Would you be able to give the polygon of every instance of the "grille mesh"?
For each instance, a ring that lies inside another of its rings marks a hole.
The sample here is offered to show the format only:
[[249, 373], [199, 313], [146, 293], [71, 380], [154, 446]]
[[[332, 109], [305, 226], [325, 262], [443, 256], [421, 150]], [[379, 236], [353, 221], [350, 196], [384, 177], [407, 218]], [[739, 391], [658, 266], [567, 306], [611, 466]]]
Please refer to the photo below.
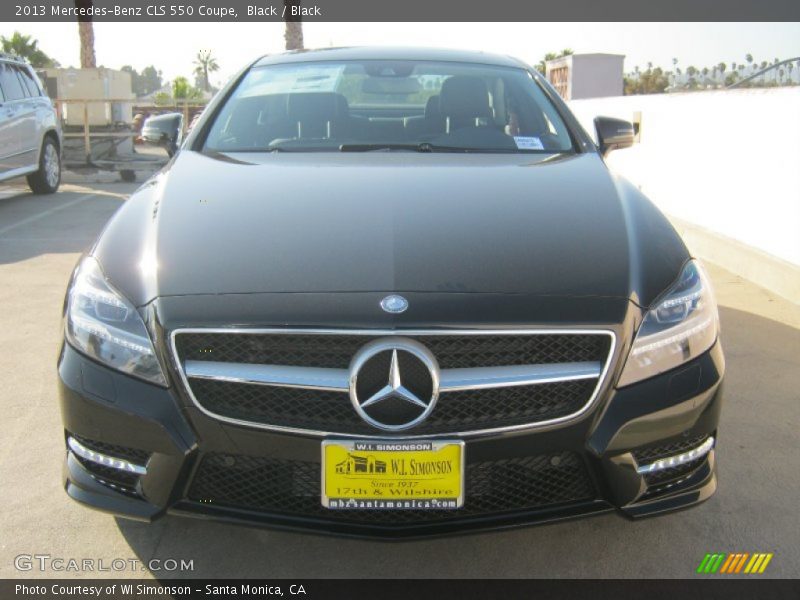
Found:
[[378, 524], [386, 526], [443, 520], [534, 509], [559, 504], [593, 500], [595, 492], [585, 466], [579, 456], [569, 451], [545, 456], [519, 457], [487, 462], [467, 463], [465, 473], [465, 504], [461, 509], [433, 511], [368, 511], [358, 510], [336, 511], [323, 508], [320, 503], [320, 463], [222, 454], [209, 454], [204, 457], [193, 480], [188, 496], [190, 500], [200, 503], [293, 516], [314, 517], [328, 520]]
[[136, 486], [139, 479], [139, 475], [116, 469], [77, 457], [76, 458], [80, 463], [92, 476], [97, 481], [102, 484], [113, 488], [129, 495], [138, 496]]
[[[190, 382], [196, 398], [207, 409], [217, 414], [241, 420], [278, 426], [353, 434], [374, 434], [376, 430], [361, 419], [354, 410], [347, 393], [233, 383], [213, 380], [197, 379]], [[466, 431], [544, 421], [572, 414], [586, 404], [596, 385], [596, 380], [578, 380], [576, 381], [513, 387], [442, 393], [434, 410], [425, 421], [411, 430], [415, 435]]]
[[[349, 434], [374, 434], [375, 429], [361, 420], [352, 407], [347, 393], [264, 386], [214, 380], [190, 379], [189, 384], [194, 397], [203, 407], [217, 415], [266, 425]], [[415, 434], [451, 433], [527, 424], [559, 418], [575, 413], [589, 401], [597, 382], [593, 379], [526, 386], [442, 393], [436, 407], [426, 421], [409, 431]], [[178, 333], [175, 338], [178, 359], [327, 368], [347, 368], [353, 355], [365, 344], [381, 336], [317, 334], [264, 334], [204, 332], [200, 333]], [[606, 362], [611, 342], [606, 334], [562, 334], [420, 335], [416, 336], [436, 357], [442, 369], [578, 362]]]
[[638, 449], [633, 452], [635, 459], [639, 465], [651, 463], [659, 459], [665, 458], [685, 452], [700, 446], [709, 436], [705, 433], [704, 435], [673, 441]]
[[700, 467], [705, 459], [705, 457], [701, 457], [690, 462], [677, 466], [650, 473], [645, 475], [645, 481], [649, 487], [659, 486], [682, 479]]
[[[206, 333], [179, 333], [175, 339], [177, 352], [181, 360], [207, 360], [238, 363], [269, 364], [331, 368], [347, 368], [353, 356], [362, 345], [381, 336], [354, 335]], [[610, 347], [610, 340], [607, 335], [589, 334], [538, 334], [534, 335], [425, 335], [416, 337], [435, 355], [442, 369], [589, 361], [605, 361]]]
[[[703, 435], [662, 443], [635, 450], [633, 454], [638, 464], [643, 465], [665, 458], [686, 452], [699, 446], [709, 437], [708, 433]], [[648, 488], [648, 497], [668, 488], [689, 476], [704, 464], [706, 457], [702, 456], [694, 460], [677, 466], [645, 474], [644, 478]]]
[[87, 439], [73, 434], [69, 434], [84, 446], [99, 453], [118, 458], [127, 459], [139, 465], [145, 465], [149, 457], [149, 453], [145, 451], [99, 441]]
[[[75, 457], [94, 479], [102, 484], [131, 496], [138, 497], [137, 484], [140, 478], [137, 474], [122, 470], [113, 468], [87, 460], [75, 455]], [[69, 437], [73, 438], [89, 449], [108, 456], [125, 459], [139, 465], [146, 465], [150, 455], [148, 452], [119, 445], [89, 439], [69, 433]]]

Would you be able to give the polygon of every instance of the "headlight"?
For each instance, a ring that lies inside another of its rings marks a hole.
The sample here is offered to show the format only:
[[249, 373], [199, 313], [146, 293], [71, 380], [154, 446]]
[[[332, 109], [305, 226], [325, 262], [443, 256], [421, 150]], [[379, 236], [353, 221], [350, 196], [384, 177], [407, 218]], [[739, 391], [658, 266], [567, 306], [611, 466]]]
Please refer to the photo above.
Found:
[[66, 318], [66, 335], [69, 342], [79, 350], [98, 361], [118, 370], [163, 386], [167, 384], [145, 325], [135, 307], [107, 283], [95, 258], [87, 257], [80, 264], [69, 291]]
[[678, 366], [696, 357], [710, 348], [716, 340], [719, 329], [717, 308], [708, 278], [698, 261], [690, 261], [684, 268], [677, 283], [660, 298], [657, 305], [648, 311], [636, 336], [618, 384], [622, 387], [662, 373]]

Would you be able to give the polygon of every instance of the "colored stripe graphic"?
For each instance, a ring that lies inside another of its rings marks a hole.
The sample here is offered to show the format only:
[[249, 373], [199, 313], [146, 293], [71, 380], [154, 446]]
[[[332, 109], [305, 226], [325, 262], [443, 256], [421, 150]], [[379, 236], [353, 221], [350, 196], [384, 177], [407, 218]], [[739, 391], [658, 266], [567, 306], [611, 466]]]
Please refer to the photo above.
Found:
[[756, 554], [753, 554], [751, 559], [747, 565], [744, 570], [744, 573], [747, 574], [751, 573], [752, 570], [761, 555], [758, 553], [754, 553]]
[[730, 573], [733, 565], [736, 564], [739, 554], [729, 554], [722, 567], [720, 570], [720, 573]]
[[718, 570], [722, 564], [724, 559], [725, 559], [726, 555], [725, 553], [720, 553], [712, 568], [711, 573], [717, 573]]
[[705, 554], [706, 555], [697, 570], [698, 573], [712, 574], [717, 572], [726, 556], [726, 553]]
[[767, 555], [766, 553], [764, 560], [761, 565], [759, 570], [759, 574], [764, 572], [767, 566], [771, 560], [774, 554], [772, 553], [768, 553]]
[[758, 573], [762, 563], [766, 555], [759, 553], [758, 558], [753, 566], [750, 573], [754, 574]]
[[706, 553], [696, 571], [699, 574], [763, 574], [775, 553]]
[[740, 558], [736, 567], [735, 572], [736, 574], [740, 573], [745, 563], [749, 556], [749, 553], [743, 553]]
[[696, 572], [699, 573], [704, 573], [707, 565], [708, 564], [710, 560], [712, 555], [707, 553], [703, 559], [698, 567]]

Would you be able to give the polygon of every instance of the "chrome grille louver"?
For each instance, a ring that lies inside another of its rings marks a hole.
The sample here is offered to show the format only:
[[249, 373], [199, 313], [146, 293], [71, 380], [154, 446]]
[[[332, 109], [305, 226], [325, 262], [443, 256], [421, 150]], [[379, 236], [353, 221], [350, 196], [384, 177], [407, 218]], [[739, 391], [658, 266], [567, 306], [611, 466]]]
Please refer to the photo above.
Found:
[[[462, 331], [420, 330], [327, 330], [271, 329], [267, 330], [183, 329], [172, 332], [171, 345], [174, 359], [192, 402], [207, 415], [230, 423], [310, 435], [379, 436], [380, 432], [361, 421], [349, 404], [349, 373], [343, 359], [372, 339], [394, 336], [410, 337], [432, 349], [441, 365], [440, 404], [427, 420], [404, 433], [401, 438], [446, 434], [469, 435], [550, 425], [577, 418], [591, 407], [604, 381], [614, 354], [615, 335], [609, 330], [487, 330]], [[268, 358], [274, 363], [251, 362]]]

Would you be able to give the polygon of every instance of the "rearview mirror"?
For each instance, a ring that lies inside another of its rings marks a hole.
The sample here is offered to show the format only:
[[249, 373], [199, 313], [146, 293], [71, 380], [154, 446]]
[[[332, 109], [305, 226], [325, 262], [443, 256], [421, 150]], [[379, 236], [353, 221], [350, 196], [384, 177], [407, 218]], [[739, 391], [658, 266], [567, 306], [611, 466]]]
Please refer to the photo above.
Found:
[[362, 92], [366, 94], [386, 94], [411, 95], [420, 92], [422, 88], [418, 80], [409, 78], [384, 78], [372, 77], [374, 78], [365, 79], [362, 84]]
[[627, 148], [633, 145], [635, 134], [633, 124], [625, 120], [608, 117], [596, 117], [594, 121], [600, 152], [603, 157], [606, 157], [611, 151], [619, 149]]

